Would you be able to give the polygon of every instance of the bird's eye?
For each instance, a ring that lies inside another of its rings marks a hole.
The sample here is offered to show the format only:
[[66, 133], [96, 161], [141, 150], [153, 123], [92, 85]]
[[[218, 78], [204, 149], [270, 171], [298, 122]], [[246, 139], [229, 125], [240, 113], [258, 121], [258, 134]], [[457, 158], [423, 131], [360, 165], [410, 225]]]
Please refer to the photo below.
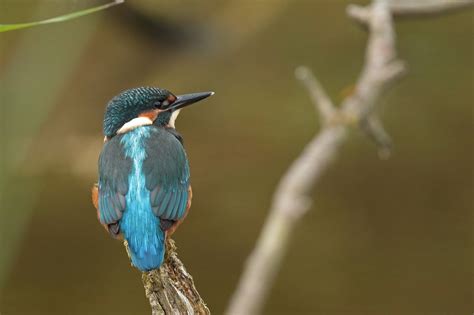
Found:
[[172, 104], [176, 101], [176, 97], [173, 95], [169, 95], [168, 98], [163, 101], [155, 101], [153, 104], [154, 107], [158, 109], [165, 110]]
[[169, 95], [166, 101], [170, 104], [174, 103], [176, 101], [176, 97], [175, 96], [171, 94], [172, 95]]
[[162, 102], [161, 101], [161, 105], [160, 103], [162, 109], [166, 109], [167, 108], [176, 101], [176, 97], [173, 95], [169, 95], [167, 99]]

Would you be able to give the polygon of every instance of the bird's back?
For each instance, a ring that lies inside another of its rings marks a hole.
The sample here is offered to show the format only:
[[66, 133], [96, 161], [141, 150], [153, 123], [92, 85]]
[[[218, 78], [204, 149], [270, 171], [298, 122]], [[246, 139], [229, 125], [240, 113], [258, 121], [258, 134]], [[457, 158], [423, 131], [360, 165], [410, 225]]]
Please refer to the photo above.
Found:
[[164, 253], [165, 229], [163, 225], [164, 221], [176, 222], [184, 216], [189, 198], [189, 168], [187, 158], [183, 147], [176, 135], [164, 128], [152, 126], [142, 126], [134, 129], [122, 135], [116, 136], [106, 143], [99, 159], [99, 209], [100, 219], [103, 224], [118, 224], [119, 232], [123, 234], [129, 245], [132, 262], [137, 268], [143, 271], [159, 267], [163, 261]]

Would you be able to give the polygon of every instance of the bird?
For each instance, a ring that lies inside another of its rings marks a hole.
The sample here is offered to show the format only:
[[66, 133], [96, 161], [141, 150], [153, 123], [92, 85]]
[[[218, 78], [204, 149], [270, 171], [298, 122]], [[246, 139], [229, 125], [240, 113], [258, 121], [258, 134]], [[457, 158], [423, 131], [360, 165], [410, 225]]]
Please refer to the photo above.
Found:
[[113, 238], [127, 240], [132, 265], [143, 272], [159, 268], [164, 260], [166, 238], [172, 234], [185, 218], [191, 205], [192, 194], [189, 163], [183, 144], [183, 137], [175, 130], [175, 122], [181, 110], [185, 107], [200, 101], [214, 94], [214, 92], [205, 92], [176, 95], [165, 89], [154, 87], [139, 87], [123, 91], [108, 102], [105, 111], [103, 124], [104, 144], [98, 160], [98, 182], [92, 187], [92, 201], [97, 211], [98, 220]]

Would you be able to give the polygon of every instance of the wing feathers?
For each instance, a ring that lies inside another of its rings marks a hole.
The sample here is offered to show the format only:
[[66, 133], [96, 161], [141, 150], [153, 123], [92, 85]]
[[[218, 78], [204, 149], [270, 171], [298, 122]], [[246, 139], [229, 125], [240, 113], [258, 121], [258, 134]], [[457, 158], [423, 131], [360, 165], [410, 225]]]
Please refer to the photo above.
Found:
[[183, 147], [180, 141], [171, 132], [157, 127], [146, 142], [146, 147], [147, 157], [143, 164], [143, 172], [146, 177], [146, 186], [150, 193], [150, 199], [153, 211], [155, 215], [163, 219], [178, 221], [184, 214], [187, 202], [189, 183], [189, 168], [187, 158]]
[[178, 214], [178, 209], [180, 202], [181, 194], [182, 192], [177, 190], [177, 191], [174, 192], [175, 196], [175, 199], [170, 211], [171, 213], [171, 218], [175, 219], [179, 218], [177, 214]]
[[186, 209], [186, 205], [188, 200], [188, 192], [187, 190], [183, 192], [182, 193], [181, 198], [178, 210], [177, 217], [183, 217], [184, 214]]
[[156, 214], [156, 215], [165, 219], [169, 219], [167, 212], [168, 206], [169, 203], [172, 196], [172, 194], [170, 193], [165, 193], [161, 203], [160, 203], [158, 207], [158, 211]]
[[99, 196], [98, 200], [100, 217], [101, 224], [112, 224], [120, 220], [126, 208], [126, 201], [125, 197], [128, 191], [128, 178], [132, 165], [132, 161], [125, 156], [122, 145], [120, 141], [120, 137], [118, 136], [113, 138], [105, 144], [99, 159], [99, 181], [98, 186]]
[[176, 191], [172, 191], [169, 193], [171, 196], [170, 201], [166, 207], [165, 214], [162, 216], [166, 219], [170, 219], [174, 218], [173, 215], [174, 208], [176, 204], [177, 193]]
[[[143, 161], [141, 172], [145, 178], [145, 187], [150, 192], [149, 196], [151, 209], [157, 217], [175, 222], [184, 216], [188, 202], [189, 176], [189, 168], [187, 158], [183, 146], [176, 136], [162, 128], [150, 127], [150, 136], [142, 142], [147, 156]], [[99, 193], [98, 201], [99, 211], [99, 217], [102, 224], [112, 224], [118, 222], [122, 217], [123, 212], [126, 211], [126, 197], [129, 187], [128, 178], [132, 169], [133, 161], [125, 155], [124, 148], [121, 142], [122, 135], [118, 135], [106, 142], [99, 159], [99, 183], [98, 187]]]

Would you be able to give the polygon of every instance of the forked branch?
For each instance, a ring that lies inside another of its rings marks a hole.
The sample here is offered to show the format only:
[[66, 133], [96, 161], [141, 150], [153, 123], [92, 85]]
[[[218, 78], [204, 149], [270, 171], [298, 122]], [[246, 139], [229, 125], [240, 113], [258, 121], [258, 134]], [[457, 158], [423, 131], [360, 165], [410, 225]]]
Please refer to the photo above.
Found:
[[405, 0], [392, 3], [387, 0], [374, 0], [371, 5], [365, 7], [350, 5], [347, 10], [349, 16], [368, 27], [369, 35], [364, 65], [353, 94], [349, 96], [336, 108], [318, 81], [307, 67], [299, 67], [295, 74], [308, 90], [310, 97], [318, 111], [323, 122], [322, 128], [309, 143], [283, 176], [275, 192], [267, 219], [253, 251], [247, 261], [242, 275], [230, 302], [226, 315], [253, 315], [261, 313], [263, 306], [276, 277], [290, 242], [291, 236], [298, 222], [310, 208], [312, 203], [311, 192], [313, 187], [321, 178], [329, 163], [336, 158], [339, 148], [347, 138], [347, 129], [352, 126], [360, 126], [380, 148], [381, 155], [387, 155], [392, 142], [374, 112], [384, 92], [392, 86], [394, 82], [406, 72], [405, 64], [397, 58], [395, 43], [395, 35], [392, 16], [439, 13], [472, 5], [472, 0]]

